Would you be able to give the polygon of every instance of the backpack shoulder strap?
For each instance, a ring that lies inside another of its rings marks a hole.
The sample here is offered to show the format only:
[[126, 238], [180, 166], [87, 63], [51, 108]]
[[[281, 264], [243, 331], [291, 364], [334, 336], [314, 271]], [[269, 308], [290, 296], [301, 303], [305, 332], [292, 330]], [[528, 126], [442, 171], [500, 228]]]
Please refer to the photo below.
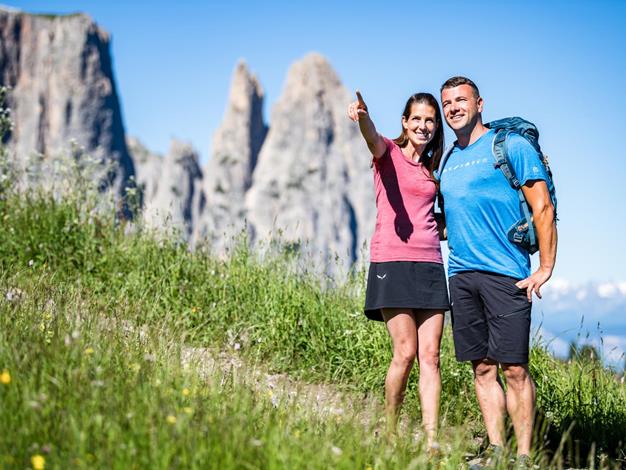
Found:
[[522, 189], [521, 184], [508, 160], [507, 138], [513, 132], [506, 129], [502, 129], [497, 131], [492, 144], [492, 152], [496, 162], [493, 167], [501, 170], [510, 185], [517, 193], [522, 213], [528, 224], [528, 235], [531, 246], [535, 245], [536, 241], [536, 235], [532, 221], [532, 216], [524, 195]]
[[521, 189], [521, 185], [514, 171], [509, 162], [508, 156], [507, 139], [511, 132], [510, 130], [502, 129], [497, 131], [492, 144], [492, 153], [496, 161], [494, 167], [501, 170], [509, 183], [513, 189], [517, 190]]

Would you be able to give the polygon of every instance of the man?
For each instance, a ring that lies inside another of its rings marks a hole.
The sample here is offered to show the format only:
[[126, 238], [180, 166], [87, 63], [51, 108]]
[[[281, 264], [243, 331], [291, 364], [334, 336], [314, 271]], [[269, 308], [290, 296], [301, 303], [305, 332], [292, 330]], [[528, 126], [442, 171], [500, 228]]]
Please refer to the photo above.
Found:
[[[537, 152], [522, 136], [512, 135], [507, 140], [508, 154], [532, 213], [539, 244], [539, 268], [531, 274], [528, 253], [508, 240], [507, 232], [520, 217], [520, 202], [501, 170], [495, 167], [492, 146], [495, 133], [483, 124], [481, 115], [484, 103], [475, 84], [465, 77], [452, 77], [441, 86], [441, 100], [445, 119], [457, 136], [455, 146], [440, 176], [440, 186], [449, 244], [449, 280], [454, 341], [457, 361], [472, 361], [477, 396], [493, 453], [502, 454], [505, 412], [511, 417], [517, 442], [518, 463], [530, 462], [529, 456], [534, 419], [535, 389], [528, 367], [529, 338], [532, 293], [541, 298], [540, 287], [551, 277], [556, 257], [557, 235], [553, 208], [547, 184], [548, 176]], [[498, 376], [500, 366], [507, 384], [506, 395]]]

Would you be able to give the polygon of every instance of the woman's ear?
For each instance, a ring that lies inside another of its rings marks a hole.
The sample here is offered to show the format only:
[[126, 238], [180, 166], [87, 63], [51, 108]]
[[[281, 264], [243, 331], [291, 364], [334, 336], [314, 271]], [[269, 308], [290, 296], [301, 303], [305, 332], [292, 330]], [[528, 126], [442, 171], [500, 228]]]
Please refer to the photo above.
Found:
[[404, 115], [403, 115], [401, 119], [402, 127], [405, 132], [407, 129], [407, 121]]

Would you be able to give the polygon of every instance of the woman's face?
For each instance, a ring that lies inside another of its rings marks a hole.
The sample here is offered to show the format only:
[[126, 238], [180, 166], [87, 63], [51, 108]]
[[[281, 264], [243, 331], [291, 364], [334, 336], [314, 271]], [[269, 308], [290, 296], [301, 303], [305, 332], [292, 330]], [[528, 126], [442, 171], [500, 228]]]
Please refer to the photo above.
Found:
[[413, 104], [411, 108], [411, 113], [408, 119], [402, 116], [402, 124], [408, 138], [415, 147], [427, 145], [432, 140], [437, 129], [438, 124], [436, 121], [436, 112], [434, 108], [427, 103], [418, 102]]

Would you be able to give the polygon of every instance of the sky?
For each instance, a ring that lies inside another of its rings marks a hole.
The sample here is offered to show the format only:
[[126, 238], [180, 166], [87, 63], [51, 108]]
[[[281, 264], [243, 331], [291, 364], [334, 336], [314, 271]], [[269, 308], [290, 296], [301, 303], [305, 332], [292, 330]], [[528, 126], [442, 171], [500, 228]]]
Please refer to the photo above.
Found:
[[[319, 0], [315, 2], [281, 1], [127, 1], [23, 0], [4, 3], [29, 12], [87, 12], [111, 37], [114, 72], [127, 134], [137, 137], [150, 149], [165, 154], [173, 137], [192, 143], [205, 163], [210, 156], [211, 137], [222, 121], [234, 66], [244, 58], [265, 89], [265, 114], [267, 122], [283, 87], [290, 64], [314, 50], [327, 58], [348, 90], [361, 89], [379, 132], [393, 137], [400, 132], [400, 117], [406, 98], [416, 91], [428, 91], [438, 96], [440, 84], [452, 75], [466, 75], [476, 82], [485, 101], [484, 121], [518, 114], [537, 124], [541, 132], [540, 143], [551, 161], [559, 204], [559, 251], [554, 276], [576, 283], [626, 281], [626, 156], [622, 152], [626, 106], [626, 1], [475, 1], [387, 2]], [[454, 140], [447, 130], [446, 142]]]

